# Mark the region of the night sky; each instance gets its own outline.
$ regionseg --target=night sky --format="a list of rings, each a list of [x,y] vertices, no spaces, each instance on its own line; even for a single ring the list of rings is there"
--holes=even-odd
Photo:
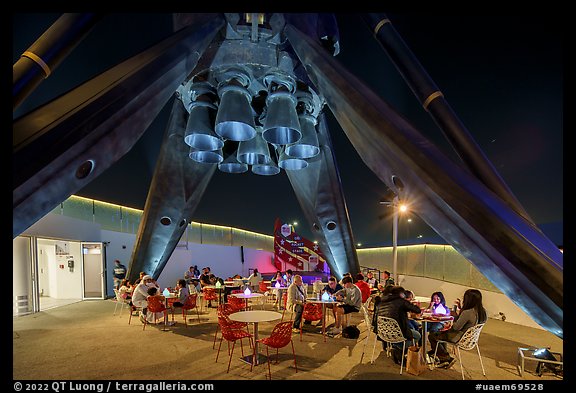
[[[561,26],[546,18],[505,15],[459,15],[388,13],[389,19],[443,93],[446,99],[531,217],[556,244],[563,244],[563,67]],[[106,16],[50,76],[23,103],[14,113],[14,119],[117,64],[171,34],[171,14],[140,14],[114,14]],[[275,217],[298,222],[297,231],[314,240],[285,173],[270,177],[254,175],[250,171],[239,176],[216,171],[193,217],[193,221],[232,226],[272,234]],[[431,118],[423,109],[389,59],[357,14],[337,14],[340,30],[340,53],[336,58],[414,125],[418,130],[455,161],[456,155]],[[387,188],[364,164],[328,110],[329,125],[355,240],[365,247],[391,244],[391,220],[385,207],[378,203]],[[170,101],[130,152],[89,185],[75,194],[141,209],[144,205],[171,106]],[[13,14],[13,63],[61,14],[45,14]],[[399,245],[421,241],[442,241],[419,217],[412,216],[412,223],[400,220]]]

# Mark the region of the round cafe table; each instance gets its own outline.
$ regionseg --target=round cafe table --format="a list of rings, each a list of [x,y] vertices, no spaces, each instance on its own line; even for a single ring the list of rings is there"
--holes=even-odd
[[[258,352],[258,322],[267,322],[277,320],[281,318],[282,314],[273,311],[257,310],[253,310],[249,311],[242,311],[233,313],[228,316],[232,321],[251,323],[254,325],[254,355],[250,355],[240,358],[244,361],[250,364],[257,365],[267,361],[267,357]]]
[[[230,296],[232,296],[245,299],[246,301],[246,308],[248,308],[248,299],[253,298],[263,297],[264,295],[260,293],[251,293],[248,295],[247,295],[244,293],[234,293],[229,295]]]
[[[434,370],[434,360],[429,357],[426,350],[428,323],[444,322],[453,321],[455,317],[449,316],[437,316],[426,313],[421,315],[420,317],[412,317],[408,318],[422,323],[422,349],[425,359],[428,364],[430,370]]]
[[[172,309],[172,321],[174,320],[174,316],[172,304],[173,303],[179,298],[176,294],[171,293],[167,296],[165,295],[161,295],[164,297],[166,310],[171,309]],[[164,331],[168,331],[171,329],[168,329],[167,324],[167,315],[164,319],[164,327],[159,330]]]
[[[307,299],[306,302],[313,303],[321,303],[322,305],[322,331],[324,342],[326,342],[325,328],[326,322],[326,305],[329,304],[336,304],[341,303],[341,302],[333,300],[329,300]]]

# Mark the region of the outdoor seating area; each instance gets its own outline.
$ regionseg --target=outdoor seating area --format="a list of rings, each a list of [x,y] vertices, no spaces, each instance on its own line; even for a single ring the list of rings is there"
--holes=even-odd
[[[303,326],[302,342],[298,334],[293,333],[292,342],[277,351],[275,347],[268,348],[264,340],[281,321],[280,312],[277,319],[258,323],[260,362],[256,365],[247,364],[239,359],[253,353],[252,343],[247,340],[229,356],[224,341],[218,355],[220,331],[216,340],[214,335],[218,325],[218,310],[207,308],[187,315],[191,323],[185,324],[182,318],[175,318],[175,324],[165,329],[164,324],[150,324],[144,331],[138,318],[132,318],[132,323],[128,325],[129,312],[113,315],[116,304],[114,299],[81,302],[13,319],[13,378],[17,380],[64,380],[75,379],[98,380],[184,380],[188,379],[217,380],[384,380],[391,379],[414,380],[462,380],[464,372],[466,380],[557,380],[561,378],[547,371],[540,377],[535,374],[536,362],[526,362],[521,377],[518,370],[518,348],[533,347],[551,347],[552,352],[563,352],[563,341],[548,332],[490,318],[483,328],[479,340],[481,363],[477,350],[459,352],[464,371],[459,366],[448,369],[428,369],[416,376],[400,371],[400,367],[383,351],[381,341],[377,342],[372,363],[372,347],[366,351],[368,356],[363,356],[368,333],[374,341],[374,334],[366,326],[364,313],[352,313],[349,324],[358,326],[361,333],[357,339],[323,336],[321,321]],[[132,359],[131,355],[141,350],[143,343],[153,343],[152,348],[138,361],[125,361],[120,369],[112,359],[124,357]],[[264,312],[275,311],[272,304],[264,303]],[[249,334],[254,335],[253,324],[248,323]],[[286,313],[283,322],[290,318],[290,313]],[[328,326],[334,321],[329,319]],[[255,312],[262,312],[259,307]]]

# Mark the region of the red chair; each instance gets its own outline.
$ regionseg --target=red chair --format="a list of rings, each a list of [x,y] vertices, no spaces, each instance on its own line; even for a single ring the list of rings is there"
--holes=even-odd
[[[162,300],[157,297],[153,296],[148,296],[147,299],[148,304],[147,308],[147,312],[152,312],[154,316],[154,323],[156,323],[156,313],[161,312],[165,313],[164,314],[164,318],[167,318],[168,312],[166,307],[162,301]],[[144,318],[145,323],[144,321],[143,330],[144,330],[147,324],[147,318]]]
[[[297,373],[297,368],[296,359],[292,337],[292,327],[293,321],[279,322],[273,329],[269,337],[267,337],[257,340],[260,343],[266,345],[266,350],[267,352],[269,375],[271,381],[270,359],[269,354],[269,347],[277,349],[276,360],[276,365],[278,362],[278,350],[288,345],[289,342],[292,346],[292,348],[294,359],[294,364]]]
[[[243,349],[242,338],[248,338],[251,345],[253,335],[243,330],[236,329],[232,329],[228,324],[225,318],[221,317],[218,317],[218,323],[222,332],[222,336],[220,340],[218,351],[216,358],[216,362],[217,362],[223,338],[228,342],[232,342],[232,349],[229,353],[229,359],[227,373],[229,372],[231,360],[233,355],[236,340],[240,340],[241,346],[242,356],[243,358]],[[252,372],[252,363],[250,369]]]
[[[246,309],[247,309],[245,300],[241,298],[239,298],[235,296],[228,296],[228,304],[232,307],[233,311],[233,312],[242,311]]]
[[[214,300],[216,301],[219,299],[215,289],[211,288],[205,288],[203,289],[204,299],[206,301],[210,301]]]
[[[287,305],[287,292],[283,292],[282,297],[283,311],[281,320],[282,322],[286,311]]]
[[[260,281],[259,284],[259,290],[263,293],[267,292],[268,290],[268,286],[264,281]]]
[[[233,308],[230,304],[224,304],[218,305],[217,311],[217,315],[219,319],[221,317],[225,319],[228,326],[233,329],[242,329],[246,328],[246,330],[249,334],[248,327],[248,323],[242,322],[233,321],[229,319],[229,315],[234,312],[235,312]],[[214,339],[213,345],[213,349],[215,348],[215,344],[219,328],[220,328],[220,324],[217,324]]]
[[[321,321],[323,316],[322,309],[322,303],[305,303],[300,324],[300,341],[302,341],[302,328],[304,320],[313,321]],[[326,341],[325,335],[323,340]]]
[[[196,309],[199,323],[200,323],[200,321],[197,302],[197,294],[189,294],[183,306],[182,307],[182,315],[184,319],[187,328],[187,311],[189,310]]]

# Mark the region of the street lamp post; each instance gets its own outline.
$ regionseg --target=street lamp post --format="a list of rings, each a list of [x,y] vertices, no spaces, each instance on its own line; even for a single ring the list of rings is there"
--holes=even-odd
[[[392,275],[396,283],[397,281],[397,262],[398,258],[397,253],[398,227],[399,215],[400,210],[405,211],[407,207],[403,206],[400,206],[398,195],[397,195],[390,190],[387,194],[379,203],[393,208],[393,239],[392,237],[393,245],[393,262]]]
[[[393,215],[393,267],[392,272],[394,280],[398,285],[397,272],[397,249],[398,231],[399,209],[399,202],[397,194],[393,199],[392,204],[393,210],[394,208]]]

